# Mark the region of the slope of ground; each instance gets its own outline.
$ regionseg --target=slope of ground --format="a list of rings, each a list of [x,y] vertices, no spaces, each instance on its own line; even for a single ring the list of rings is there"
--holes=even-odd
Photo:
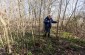
[[[23,37],[18,39],[19,38],[14,39],[17,41],[12,45],[12,54],[10,55],[84,55],[85,53],[85,42],[83,41],[79,41],[75,39],[71,39],[60,37],[59,38],[59,42],[56,37],[53,36],[49,37],[43,37],[42,35],[38,36],[40,35],[34,35],[34,37],[32,37],[32,35],[28,33],[25,33],[27,34]],[[4,54],[7,55],[7,53]]]

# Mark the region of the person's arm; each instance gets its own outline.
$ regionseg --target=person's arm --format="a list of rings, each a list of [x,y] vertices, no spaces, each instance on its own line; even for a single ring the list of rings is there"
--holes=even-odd
[[[51,18],[51,22],[53,23],[57,23],[59,22],[55,21]]]

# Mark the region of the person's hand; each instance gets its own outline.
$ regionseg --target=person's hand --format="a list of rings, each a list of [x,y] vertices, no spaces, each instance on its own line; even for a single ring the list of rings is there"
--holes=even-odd
[[[58,23],[59,23],[59,21],[55,21]]]

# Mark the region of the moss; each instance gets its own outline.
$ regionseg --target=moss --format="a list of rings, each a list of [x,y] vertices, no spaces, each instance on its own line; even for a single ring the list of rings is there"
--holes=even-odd
[[[33,55],[31,51],[29,51],[27,55]]]

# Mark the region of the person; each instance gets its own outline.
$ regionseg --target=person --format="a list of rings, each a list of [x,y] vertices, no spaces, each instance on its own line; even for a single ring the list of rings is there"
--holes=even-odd
[[[53,21],[53,18],[52,20],[51,15],[48,15],[44,20],[44,33],[45,31],[44,36],[46,36],[50,37],[50,30],[53,22],[54,23],[58,23],[55,21]]]

